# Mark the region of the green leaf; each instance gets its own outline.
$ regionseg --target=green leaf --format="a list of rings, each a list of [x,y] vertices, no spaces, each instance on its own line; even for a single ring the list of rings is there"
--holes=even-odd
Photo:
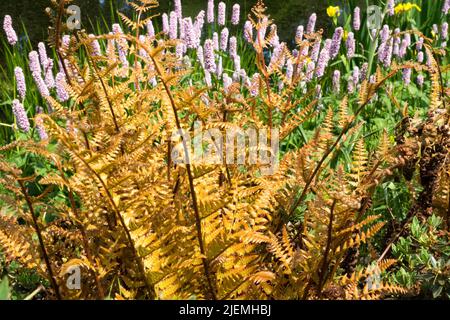
[[[8,279],[7,277],[4,277],[2,281],[0,283],[0,300],[10,300],[10,291]]]

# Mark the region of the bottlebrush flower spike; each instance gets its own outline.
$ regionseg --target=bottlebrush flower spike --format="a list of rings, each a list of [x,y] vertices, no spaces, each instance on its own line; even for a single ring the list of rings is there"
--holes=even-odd
[[[252,41],[253,37],[253,27],[250,21],[247,20],[244,25],[244,38],[249,44]]]
[[[15,99],[16,100],[13,100],[12,110],[16,120],[17,125],[20,130],[24,132],[29,132],[30,128],[29,118],[28,120],[27,114],[22,104],[19,100]]]
[[[303,40],[304,31],[304,27],[303,25],[299,25],[296,30],[296,34],[295,37],[297,42],[299,42]]]
[[[315,41],[314,45],[313,45],[310,57],[312,61],[317,62],[318,56],[319,58],[320,48],[321,42],[319,41]]]
[[[42,118],[37,117],[35,121],[37,131],[40,139],[42,141],[48,140],[48,135],[43,124],[43,122]],[[37,114],[42,114],[43,112],[43,111],[42,107],[38,106],[36,109]]]
[[[343,34],[343,29],[342,27],[338,27],[335,31],[332,40],[332,42],[330,50],[330,58],[334,59],[338,54],[339,52]]]
[[[224,2],[220,2],[218,5],[218,23],[220,26],[224,26],[225,25],[226,17],[226,5]]]
[[[57,99],[61,102],[65,102],[70,99],[68,92],[67,92],[65,87],[66,85],[66,80],[64,74],[61,72],[59,72],[56,76],[56,85]]]
[[[420,74],[421,75],[418,75],[416,80],[418,85],[421,87],[423,87],[424,81],[424,76]]]
[[[389,36],[390,32],[389,26],[385,24],[380,32],[380,40],[382,43],[386,42]]]
[[[319,56],[316,74],[318,77],[322,77],[330,59],[330,55],[331,41],[330,39],[327,39],[324,44],[324,46],[321,51]]]
[[[197,36],[197,34],[192,22],[192,20],[189,16],[188,18],[184,18],[182,21],[183,23],[183,27],[185,35],[185,41],[187,48],[193,49],[198,47],[199,43],[199,39]]]
[[[182,7],[181,0],[175,0],[174,3],[174,10],[176,13],[178,18],[181,19],[182,19]]]
[[[162,16],[162,31],[164,34],[168,34],[170,30],[169,22],[169,18],[167,14],[165,13],[163,13]]]
[[[205,68],[204,59],[204,53],[202,45],[201,47],[200,45],[197,49],[197,59],[200,64],[203,68]]]
[[[37,52],[35,51],[31,51],[29,54],[29,67],[32,74],[41,75],[42,71],[39,60],[39,56]]]
[[[347,54],[347,58],[350,59],[354,57],[355,53],[355,41],[353,32],[349,32],[347,38],[346,42]]]
[[[152,39],[153,38],[155,37],[155,30],[152,22],[151,20],[149,21],[148,22],[146,26],[147,30],[147,36]]]
[[[240,16],[240,5],[238,4],[234,4],[232,8],[232,14],[231,21],[232,25],[237,25],[239,24]]]
[[[307,33],[311,33],[314,32],[316,22],[317,18],[317,17],[316,13],[313,13],[309,18],[307,26]]]
[[[393,16],[395,13],[395,0],[388,0],[387,7],[388,8],[387,11],[389,16]]]
[[[260,83],[260,77],[259,73],[255,73],[252,77],[251,79],[250,94],[253,98],[254,97],[258,96]]]
[[[207,39],[204,44],[204,51],[203,49],[204,56],[205,70],[211,73],[213,73],[216,71],[216,67],[214,51],[214,45],[212,40],[211,39]]]
[[[43,68],[45,69],[46,67],[47,59],[48,59],[46,50],[45,45],[43,42],[39,42],[38,45],[38,50],[40,62]]]
[[[48,58],[46,63],[45,76],[44,80],[46,85],[49,89],[51,89],[55,87],[55,81],[53,73],[53,68],[54,64],[52,59]]]
[[[204,26],[205,18],[205,12],[203,9],[202,12],[201,10],[197,16],[196,16],[194,24],[195,31],[199,41],[202,35],[202,31]]]
[[[7,15],[5,15],[4,19],[3,26],[7,39],[7,40],[10,45],[14,45],[16,44],[18,40],[17,35],[12,25],[12,21],[11,16]]]
[[[446,22],[444,22],[441,27],[441,37],[444,39],[448,39],[448,23]]]
[[[170,11],[169,30],[169,38],[173,40],[177,38],[178,28],[178,20],[179,20],[178,16],[176,12],[172,11],[171,13]]]
[[[220,43],[220,49],[224,51],[226,51],[228,46],[228,40],[229,32],[228,28],[224,28],[221,32]]]
[[[423,63],[424,59],[424,54],[421,50],[420,52],[418,52],[417,56],[417,60],[419,63]]]
[[[219,49],[219,37],[217,32],[214,32],[213,35],[212,39],[213,43],[213,47],[215,51],[218,51]]]
[[[237,54],[237,38],[235,36],[231,36],[229,40],[229,53],[231,58],[234,59],[234,58]]]
[[[405,84],[408,85],[410,84],[411,80],[411,74],[412,70],[409,68],[405,68],[407,69],[403,69],[402,75],[402,79]]]
[[[315,62],[313,61],[309,61],[306,67],[306,71],[305,80],[308,82],[312,80],[314,74],[315,68]]]
[[[207,9],[207,22],[209,23],[213,23],[215,19],[214,10],[214,0],[208,0]]]
[[[335,70],[333,73],[332,82],[332,86],[333,90],[335,93],[339,93],[340,91],[340,72],[339,70]]]
[[[232,80],[227,73],[224,73],[222,79],[223,77],[223,85],[224,91],[227,95],[229,92],[229,88],[232,84]]]
[[[443,6],[442,11],[445,15],[447,15],[450,9],[450,0],[445,0],[445,2]]]
[[[353,20],[353,29],[357,31],[361,30],[360,29],[361,23],[360,13],[360,9],[359,7],[355,7],[354,11]]]
[[[16,67],[14,71],[15,75],[16,81],[17,90],[22,101],[25,99],[26,91],[26,83],[24,75],[22,68],[18,67]]]
[[[97,39],[95,39],[95,35],[93,34],[89,34],[89,38],[91,39],[91,43],[90,45],[92,52],[92,56],[94,56],[98,57],[102,55],[101,50],[100,44],[99,43]]]

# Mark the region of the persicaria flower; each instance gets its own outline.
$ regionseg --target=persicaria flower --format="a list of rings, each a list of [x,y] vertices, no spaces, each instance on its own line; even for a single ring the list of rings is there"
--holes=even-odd
[[[247,42],[251,42],[253,38],[253,27],[251,22],[247,20],[244,25],[244,38]]]
[[[411,75],[411,71],[413,71],[409,68],[405,68],[407,69],[403,69],[402,75],[402,79],[405,84],[408,85],[410,84]]]
[[[202,67],[204,68],[204,53],[202,45],[201,47],[200,45],[197,49],[197,59]]]
[[[231,21],[232,25],[237,25],[239,24],[240,14],[240,5],[238,4],[234,4],[232,8],[232,14]]]
[[[48,135],[43,124],[43,122],[42,118],[38,117],[35,120],[36,127],[40,140],[43,141],[48,139]],[[36,106],[36,111],[38,114],[42,114],[43,112],[42,107],[38,106],[37,108]]]
[[[419,76],[418,74],[416,81],[417,79],[417,84],[421,87],[423,86],[424,82],[424,77],[421,73]]]
[[[234,58],[237,54],[237,38],[235,36],[231,36],[229,40],[229,53],[231,58]]]
[[[26,93],[26,83],[24,75],[22,68],[18,67],[16,67],[14,71],[15,75],[16,81],[17,90],[22,101],[24,100]]]
[[[224,28],[221,32],[220,44],[220,48],[221,50],[226,51],[228,46],[228,40],[229,32],[228,28]]]
[[[365,80],[367,78],[368,68],[368,63],[367,62],[363,63],[363,64],[361,68],[361,80]]]
[[[418,51],[417,60],[419,63],[423,63],[424,59],[424,54],[421,50],[419,53]]]
[[[226,15],[226,6],[224,2],[220,2],[218,5],[218,24],[221,26],[225,25]]]
[[[205,19],[205,11],[203,10],[201,10],[198,14],[195,19],[194,26],[197,38],[200,40],[202,34],[202,30],[204,25]]]
[[[382,29],[380,33],[380,38],[381,42],[386,42],[389,37],[390,32],[389,27],[389,26],[385,24]]]
[[[95,56],[101,56],[101,48],[99,43],[97,39],[95,39],[95,35],[91,34],[89,34],[89,38],[91,39],[91,43],[92,55]]]
[[[208,0],[207,9],[207,22],[209,23],[213,23],[214,21],[215,16],[214,15],[214,0]]]
[[[219,33],[215,32],[213,34],[213,40],[212,38],[213,43],[213,47],[215,51],[219,50],[219,39],[218,34]]]
[[[207,39],[204,44],[204,56],[205,70],[209,72],[214,73],[216,69],[215,57],[214,52],[214,45],[212,40],[211,39]]]
[[[443,5],[442,11],[445,15],[448,14],[448,13],[450,9],[450,0],[445,0],[445,1]]]
[[[387,10],[389,15],[392,16],[394,15],[395,11],[395,0],[388,0],[387,6],[388,10]]]
[[[314,32],[316,22],[317,18],[317,17],[316,13],[313,13],[309,18],[307,26],[307,33],[311,33]]]
[[[353,17],[353,29],[357,31],[360,30],[361,21],[360,14],[360,9],[359,7],[355,7]]]
[[[176,12],[172,11],[171,13],[170,11],[169,30],[169,38],[172,39],[172,40],[177,38],[178,28],[178,16]]]
[[[29,54],[29,64],[30,70],[34,76],[34,74],[40,75],[42,72],[39,60],[39,56],[37,52],[35,51],[31,51]]]
[[[251,81],[250,93],[252,97],[256,97],[257,96],[259,92],[260,82],[260,75],[257,73],[256,73],[252,76]]]
[[[343,29],[342,27],[338,27],[335,31],[332,40],[332,42],[330,50],[330,58],[334,58],[338,55],[343,34]]]
[[[332,82],[332,86],[333,90],[335,93],[339,93],[340,89],[340,72],[339,70],[335,70],[333,73]]]
[[[14,101],[13,99],[12,110],[15,117],[17,126],[20,130],[25,132],[29,132],[30,128],[30,125],[28,117],[23,105],[22,104],[19,100],[15,99]]]
[[[229,77],[227,73],[224,73],[223,76],[223,85],[224,91],[227,95],[229,92],[229,88],[232,84],[232,80],[231,77]]]
[[[293,72],[294,68],[293,70],[293,65],[291,60],[289,59],[286,63],[286,79],[290,82],[292,80]]]
[[[330,55],[331,41],[330,39],[327,39],[324,44],[324,46],[321,51],[319,57],[316,72],[317,77],[322,77],[330,59]]]
[[[401,43],[401,45],[399,49],[399,57],[403,58],[406,54],[408,45],[407,44],[407,39],[403,39]]]
[[[155,36],[155,30],[152,22],[151,20],[149,21],[148,22],[146,26],[147,28],[147,36],[150,38],[154,38]]]
[[[16,44],[18,40],[17,35],[12,25],[12,21],[11,16],[5,14],[3,26],[5,33],[7,37],[7,40],[10,45],[14,45]]]
[[[443,39],[447,39],[448,37],[448,23],[446,22],[444,22],[441,27],[441,36]]]
[[[424,41],[425,40],[421,37],[420,37],[417,42],[416,45],[416,50],[418,50],[418,51],[422,49]]]
[[[44,69],[46,68],[47,59],[48,59],[46,51],[45,45],[43,42],[39,42],[38,45],[38,49],[39,57],[41,64]]]
[[[360,70],[358,66],[355,66],[352,73],[353,80],[355,85],[357,85],[359,83],[360,79]]]
[[[347,58],[350,59],[354,57],[355,51],[355,41],[353,32],[349,32],[347,38],[346,42],[347,54]]]
[[[169,22],[169,18],[167,14],[165,13],[163,13],[162,16],[162,31],[164,34],[168,34],[170,30]]]
[[[313,46],[312,49],[310,57],[312,61],[317,62],[317,60],[319,56],[321,42],[319,41],[315,41]]]
[[[55,80],[53,74],[53,60],[49,58],[48,58],[46,63],[45,72],[45,83],[48,88],[50,88],[50,89],[55,87]]]
[[[182,9],[181,0],[175,0],[174,3],[174,10],[176,13],[178,18],[181,19],[182,17]]]
[[[185,41],[187,48],[193,49],[198,47],[199,43],[199,38],[198,40],[197,35],[193,25],[192,20],[190,17],[183,19],[183,26],[185,37]]]
[[[316,68],[316,63],[315,65],[314,61],[309,61],[307,65],[306,66],[306,72],[305,79],[307,82],[311,81],[314,75],[314,71]]]
[[[63,73],[59,72],[56,76],[56,87],[57,97],[60,102],[66,102],[70,98],[68,93],[66,89],[66,81],[65,77]]]
[[[296,36],[295,37],[297,42],[299,42],[303,40],[304,30],[304,29],[303,25],[299,25],[297,28],[296,32]]]
[[[233,60],[234,66],[235,71],[239,73],[241,69],[241,60],[239,55],[236,55]]]

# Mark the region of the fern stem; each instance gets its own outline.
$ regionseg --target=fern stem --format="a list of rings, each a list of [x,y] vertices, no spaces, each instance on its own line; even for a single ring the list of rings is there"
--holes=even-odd
[[[148,279],[145,273],[145,268],[143,263],[137,251],[129,230],[120,212],[120,211],[115,203],[111,194],[105,183],[98,173],[93,169],[85,159],[73,151],[73,152],[93,175],[97,178],[102,186],[113,209],[115,214],[119,219],[122,226],[125,232],[128,244],[128,245],[132,251],[136,263],[146,286],[149,295],[151,299],[155,299],[156,295],[154,288]]]
[[[197,197],[195,190],[193,174],[191,169],[188,148],[187,144],[184,138],[182,137],[183,146],[186,164],[186,168],[188,176],[189,186],[192,199],[196,223],[197,238],[199,243],[200,252],[202,255],[202,261],[204,269],[205,275],[208,285],[210,298],[216,301],[216,292],[213,285],[212,276],[210,271],[203,239],[203,234],[201,224],[201,220]],[[165,81],[164,82],[163,74],[156,62],[152,54],[149,54],[155,67],[155,69],[158,74],[170,101],[172,109],[175,119],[177,129],[178,129],[180,133],[182,129],[178,115],[175,101],[170,89]],[[147,48],[144,49],[148,52]]]
[[[32,202],[24,185],[22,180],[16,179],[19,184],[22,192],[26,200],[27,205],[29,208],[33,223],[33,225],[38,237],[38,239],[44,260],[46,265],[49,278],[51,284],[58,300],[62,299],[52,268],[45,244],[43,240],[42,233],[38,224],[37,218],[36,218]]]
[[[328,257],[331,245],[332,239],[332,231],[334,215],[334,211],[336,203],[336,199],[335,201],[334,199],[332,205],[330,209],[329,222],[327,236],[327,242],[321,267],[319,277],[319,287],[318,291],[320,296],[322,292],[323,287],[326,281],[326,279],[324,279],[326,271]]]

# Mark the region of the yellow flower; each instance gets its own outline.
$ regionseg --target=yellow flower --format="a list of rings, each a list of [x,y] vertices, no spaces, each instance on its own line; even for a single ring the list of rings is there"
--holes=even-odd
[[[344,30],[343,36],[343,40],[346,41],[348,37],[348,31]]]
[[[338,6],[329,6],[327,9],[327,14],[328,16],[333,18],[339,16],[340,14],[340,7]]]
[[[410,11],[410,10],[415,9],[419,11],[420,13],[421,9],[417,4],[414,4],[409,2],[407,3],[401,3],[397,5],[394,9],[395,14],[398,14]]]

